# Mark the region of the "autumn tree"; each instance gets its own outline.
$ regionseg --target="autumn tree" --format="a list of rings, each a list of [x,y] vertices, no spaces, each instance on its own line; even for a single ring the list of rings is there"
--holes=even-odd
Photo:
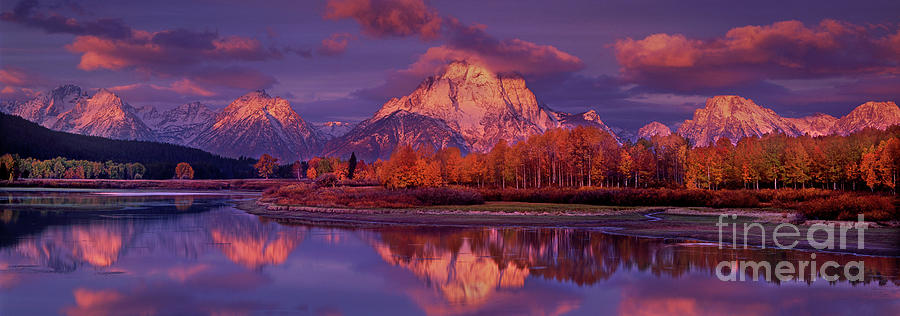
[[[784,159],[784,178],[786,183],[792,183],[795,189],[798,183],[805,185],[806,181],[810,180],[810,168],[811,162],[808,154],[802,145],[797,141],[791,141],[789,145],[785,148]]]
[[[194,171],[190,164],[189,164],[185,162],[180,162],[182,163],[177,164],[175,170],[175,178],[180,179],[193,179],[194,175]]]
[[[298,180],[300,180],[304,174],[304,163],[300,161],[295,161],[295,162],[291,164],[291,171],[293,175],[295,175]]]
[[[13,181],[19,177],[21,173],[22,169],[18,155],[5,154],[2,156],[0,156],[0,170],[2,170],[2,178],[9,181]]]
[[[627,187],[628,185],[628,180],[630,175],[633,170],[633,160],[630,153],[627,149],[621,149],[620,152],[619,168],[619,172],[623,175],[624,182],[624,186]]]
[[[270,175],[274,174],[278,159],[273,157],[268,154],[263,154],[254,166],[260,176],[264,178],[268,180]]]
[[[315,179],[318,177],[318,173],[316,168],[312,167],[308,167],[307,171],[306,172],[306,177],[309,179]],[[310,166],[312,166],[311,163]]]
[[[436,153],[440,168],[440,174],[445,183],[459,184],[462,180],[462,166],[463,160],[460,149],[455,147],[446,147],[448,148],[443,148]]]

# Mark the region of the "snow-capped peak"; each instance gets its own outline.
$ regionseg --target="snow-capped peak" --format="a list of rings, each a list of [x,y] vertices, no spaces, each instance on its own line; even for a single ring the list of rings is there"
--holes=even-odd
[[[665,125],[656,121],[652,121],[654,122],[649,123],[642,127],[638,131],[638,137],[641,138],[650,139],[654,136],[667,136],[672,133],[671,129]]]

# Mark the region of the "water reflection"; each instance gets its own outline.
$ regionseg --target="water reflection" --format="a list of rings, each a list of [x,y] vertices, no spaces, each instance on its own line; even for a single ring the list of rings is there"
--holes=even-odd
[[[113,196],[90,193],[4,192],[0,201],[3,241],[0,256],[0,314],[229,314],[338,312],[347,314],[396,313],[439,315],[489,314],[560,314],[685,315],[726,314],[760,315],[820,310],[830,315],[863,311],[895,315],[900,309],[900,259],[817,253],[819,261],[865,260],[867,278],[861,283],[811,281],[786,283],[746,282],[721,282],[714,277],[715,266],[722,260],[789,261],[808,260],[809,253],[793,251],[720,249],[705,244],[677,244],[661,240],[612,235],[583,229],[548,228],[534,229],[519,228],[331,227],[319,225],[285,225],[246,214],[229,206],[232,199],[244,197],[164,195]],[[82,209],[64,211],[47,205],[54,203]]]
[[[217,220],[209,229],[211,239],[230,260],[247,268],[256,270],[267,265],[276,265],[284,263],[290,254],[304,238],[303,229],[288,232],[280,229],[278,225],[271,223],[267,225],[263,222],[223,220]]]

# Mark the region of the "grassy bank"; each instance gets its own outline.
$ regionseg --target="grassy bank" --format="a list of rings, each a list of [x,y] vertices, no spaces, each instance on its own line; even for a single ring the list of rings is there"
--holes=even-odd
[[[796,218],[818,220],[855,220],[858,214],[864,214],[868,221],[885,221],[900,220],[895,196],[853,192],[812,189],[750,190],[727,190],[639,189],[596,188],[580,189],[475,189],[460,187],[451,187],[391,190],[378,187],[320,187],[313,184],[295,184],[290,186],[272,187],[264,193],[264,201],[272,204],[336,208],[377,209],[393,209],[422,207],[449,206],[459,209],[482,210],[514,210],[515,208],[503,209],[502,204],[482,205],[485,201],[539,203],[557,204],[556,208],[570,208],[580,205],[600,206],[620,209],[624,207],[673,207],[727,209],[759,209],[793,213]],[[465,208],[458,205],[470,205]]]

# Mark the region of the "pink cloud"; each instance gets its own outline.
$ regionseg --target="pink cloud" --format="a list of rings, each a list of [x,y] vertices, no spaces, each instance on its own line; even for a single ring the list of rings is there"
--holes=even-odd
[[[229,65],[242,62],[281,59],[286,54],[295,54],[306,57],[312,55],[308,50],[264,44],[256,38],[231,35],[221,35],[217,32],[188,30],[181,28],[151,32],[132,28],[123,24],[121,20],[105,19],[84,21],[49,11],[52,7],[42,6],[36,1],[20,1],[11,11],[0,14],[0,19],[44,30],[49,33],[63,33],[76,35],[72,43],[65,46],[68,51],[80,55],[78,68],[87,71],[105,70],[132,71],[174,82],[168,86],[146,86],[156,90],[162,90],[200,96],[212,96],[222,89],[251,89],[268,88],[277,82],[273,77],[254,70]],[[9,72],[1,75],[0,79],[10,81],[21,81],[21,74]]]
[[[508,39],[499,39],[485,32],[486,26],[477,24],[466,25],[453,17],[443,17],[434,9],[421,0],[329,0],[325,18],[332,19],[350,18],[360,24],[365,34],[377,37],[397,36],[418,36],[424,40],[441,40],[443,44],[430,48],[403,72],[413,76],[429,75],[453,60],[463,60],[481,64],[497,72],[515,72],[538,75],[573,72],[583,69],[584,65],[581,59],[550,45],[543,45],[516,38]],[[342,52],[346,47],[346,41],[334,40],[335,35],[323,42],[323,52]]]
[[[466,26],[454,18],[448,18],[447,29],[447,42],[443,45],[429,48],[426,52],[419,57],[406,71],[412,74],[425,75],[430,74],[451,61],[462,60],[480,64],[496,72],[516,72],[532,75],[543,75],[574,72],[580,70],[584,67],[582,60],[551,45],[543,45],[516,38],[508,39],[497,39],[486,32],[486,27],[478,24]]]
[[[3,86],[0,90],[0,99],[7,100],[23,100],[32,98],[36,96],[39,92],[33,89],[27,88],[23,88],[8,86]]]
[[[0,68],[0,98],[7,100],[20,100],[32,97],[38,93],[36,89],[46,84],[46,80],[37,75],[20,68],[4,66]]]
[[[234,36],[220,37],[216,34],[195,32],[184,30],[153,32],[136,31],[130,39],[113,39],[94,36],[79,36],[66,47],[70,52],[81,54],[81,59],[78,68],[85,70],[110,69],[117,70],[132,68],[152,73],[171,74],[186,65],[200,64],[209,60],[228,61],[254,61],[281,57],[280,52],[267,49],[256,39]],[[179,35],[179,40],[171,39],[170,35],[174,32],[187,33]]]
[[[108,88],[108,89],[117,93],[144,94],[155,94],[168,92],[172,92],[178,95],[188,95],[208,97],[217,95],[218,94],[205,88],[201,87],[189,79],[182,79],[167,85],[149,84],[141,83],[126,85],[116,86]],[[137,98],[141,100],[145,98]]]
[[[325,19],[339,19],[350,18],[358,22],[365,34],[375,37],[405,36],[416,35],[426,40],[437,39],[440,35],[442,19],[436,10],[427,5],[423,0],[329,0],[326,5]]]
[[[329,38],[323,39],[319,48],[318,53],[322,55],[333,56],[339,55],[344,53],[348,45],[350,40],[354,38],[350,33],[334,33]]]
[[[509,39],[488,46],[478,47],[455,47],[451,45],[444,45],[430,48],[423,54],[406,71],[415,74],[431,74],[437,69],[444,66],[450,61],[462,60],[483,65],[495,72],[517,72],[525,74],[541,75],[555,73],[563,73],[577,71],[584,67],[580,58],[569,54],[549,45],[542,45],[518,39]]]
[[[8,86],[12,86],[19,87],[28,86],[34,84],[32,76],[27,73],[23,70],[18,68],[8,67],[0,68],[0,83]]]
[[[892,38],[877,37],[875,29],[835,20],[824,20],[817,25],[807,26],[798,21],[784,21],[762,26],[744,26],[731,29],[722,37],[705,40],[688,38],[680,34],[654,34],[638,40],[629,38],[618,40],[613,46],[624,77],[633,82],[655,87],[684,90],[713,87],[724,87],[770,79],[822,78],[836,76],[870,74],[897,74],[900,70],[897,65],[900,55],[891,52]]]

